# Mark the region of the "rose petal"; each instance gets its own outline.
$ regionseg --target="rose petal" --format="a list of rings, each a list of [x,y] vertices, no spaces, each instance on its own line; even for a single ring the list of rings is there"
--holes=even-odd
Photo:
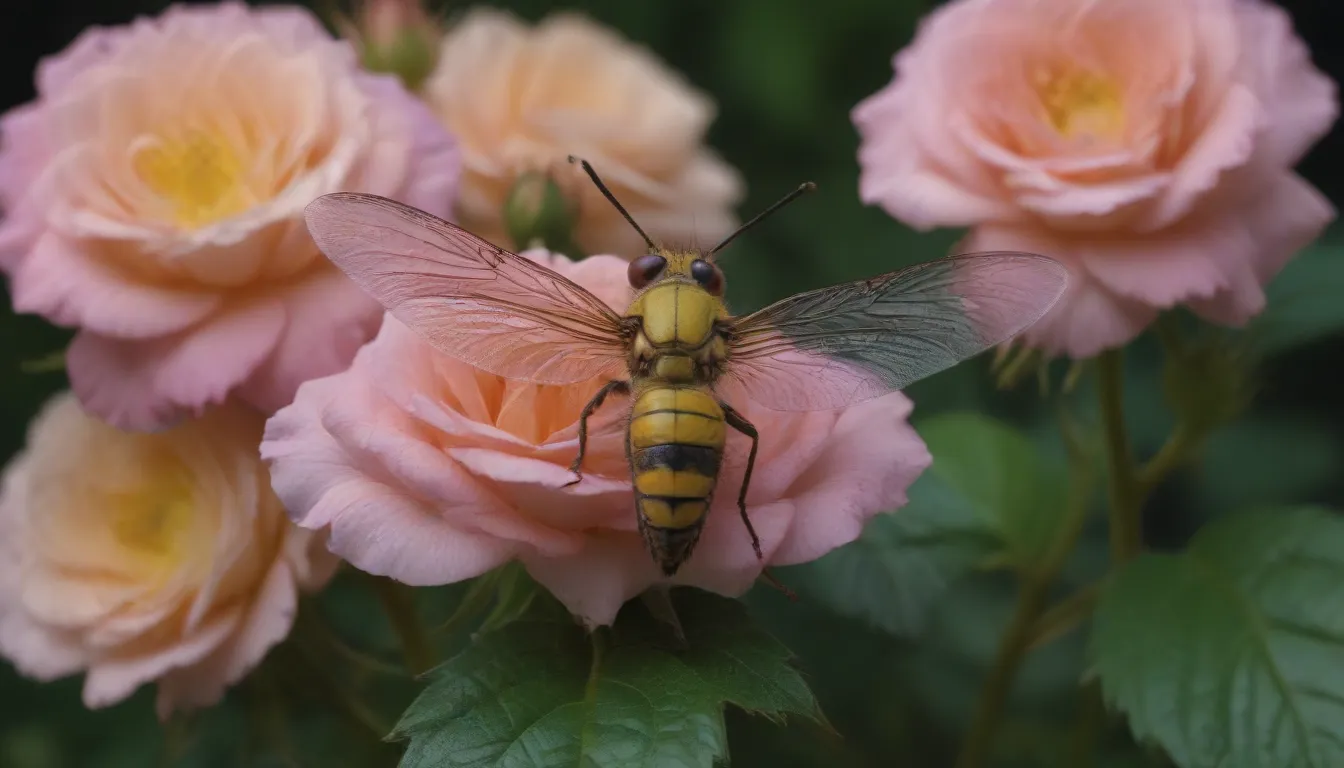
[[[363,570],[415,585],[449,583],[481,574],[507,560],[515,552],[513,543],[457,529],[437,514],[434,507],[409,496],[395,486],[373,479],[321,425],[321,402],[340,386],[340,375],[304,384],[295,402],[269,419],[260,452],[271,468],[272,484],[296,524],[312,530],[330,528],[329,549]],[[471,519],[483,514],[466,501],[460,510],[448,503],[449,515]]]
[[[1229,279],[1215,255],[1218,237],[1209,238],[1207,227],[1191,226],[1142,239],[1109,241],[1098,238],[1082,240],[1071,246],[1082,265],[1102,286],[1121,296],[1161,308],[1169,308],[1179,302],[1210,297],[1227,286]]]
[[[894,393],[847,410],[840,417],[819,460],[795,481],[805,490],[794,497],[794,504],[803,509],[825,509],[826,515],[796,515],[792,526],[771,559],[772,564],[784,565],[810,561],[858,537],[874,509],[895,510],[907,503],[906,490],[932,462],[932,457],[915,431],[906,421],[914,404],[901,393]],[[869,430],[880,430],[892,436],[878,445],[863,439]]]
[[[611,624],[624,603],[660,580],[657,569],[647,552],[639,535],[631,533],[595,532],[586,538],[584,548],[576,554],[562,557],[544,557],[524,555],[520,558],[529,574],[558,599],[589,628]]]
[[[135,691],[140,685],[153,680],[171,670],[197,663],[221,644],[229,634],[235,631],[241,617],[237,609],[220,614],[199,628],[192,636],[164,647],[141,649],[134,655],[98,659],[90,666],[83,689],[83,703],[90,708],[100,708],[119,702]]]
[[[1232,4],[1243,52],[1242,75],[1252,84],[1263,103],[1264,113],[1272,119],[1266,121],[1265,132],[1258,140],[1257,151],[1266,155],[1270,163],[1279,168],[1291,167],[1300,161],[1309,148],[1329,131],[1339,115],[1338,90],[1334,81],[1314,66],[1309,49],[1295,33],[1291,18],[1283,8],[1264,2],[1240,2]]]
[[[197,664],[169,671],[159,682],[156,709],[161,720],[165,720],[175,710],[213,705],[223,697],[226,688],[239,680],[262,660],[268,651],[289,634],[297,608],[297,592],[295,588],[295,576],[283,560],[273,564],[236,631]]]
[[[39,239],[17,269],[12,284],[15,311],[41,314],[58,324],[80,326],[94,332],[128,338],[149,338],[179,331],[202,320],[217,309],[221,297],[211,293],[184,291],[158,287],[135,279],[89,257],[84,249],[53,233],[47,233]]]
[[[383,308],[335,269],[320,269],[279,297],[284,302],[286,323],[274,350],[265,363],[252,373],[239,391],[240,397],[269,414],[291,402],[298,386],[305,381],[337,373],[349,365],[359,347],[375,335],[382,319]]]
[[[1216,114],[1176,167],[1170,184],[1143,218],[1141,229],[1151,231],[1169,226],[1188,214],[1199,201],[1200,196],[1214,188],[1223,172],[1247,162],[1254,151],[1258,130],[1270,119],[1257,96],[1244,86],[1233,86],[1226,95]]]
[[[1291,257],[1315,240],[1336,215],[1335,207],[1315,189],[1295,175],[1285,174],[1263,188],[1262,194],[1243,211],[1217,223],[1241,235],[1241,248],[1225,248],[1217,252],[1229,277],[1227,286],[1215,295],[1191,302],[1191,309],[1209,321],[1239,328],[1262,311],[1265,305],[1264,285],[1277,274]]]
[[[1103,350],[1124,344],[1139,334],[1157,316],[1157,309],[1113,294],[1082,268],[1069,243],[1044,230],[1018,227],[982,226],[973,231],[963,245],[966,251],[1009,250],[1037,253],[1058,259],[1070,269],[1069,286],[1052,310],[1020,336],[1022,340],[1050,355],[1065,354],[1075,358],[1091,357]]]
[[[188,333],[149,341],[123,341],[86,332],[78,334],[67,352],[67,363],[72,387],[85,407],[110,423],[123,429],[143,431],[162,428],[188,413],[199,412],[209,404],[223,402],[230,390],[243,380],[271,353],[285,321],[284,308],[278,301],[262,299],[231,307]]]

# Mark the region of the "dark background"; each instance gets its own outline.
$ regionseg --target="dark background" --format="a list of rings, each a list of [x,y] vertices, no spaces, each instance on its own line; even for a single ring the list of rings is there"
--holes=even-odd
[[[735,309],[748,310],[791,292],[874,273],[945,254],[957,233],[916,234],[857,199],[856,136],[848,112],[891,79],[890,56],[910,39],[919,16],[937,3],[914,0],[666,0],[592,0],[560,6],[533,0],[494,2],[531,19],[560,8],[582,10],[649,47],[718,101],[720,111],[708,141],[747,179],[749,195],[739,212],[745,218],[808,178],[822,190],[737,243],[726,264]],[[814,606],[783,607],[770,595],[754,595],[750,604],[801,654],[828,711],[847,739],[844,744],[795,728],[788,732],[736,715],[730,718],[735,765],[874,764],[943,765],[970,708],[1012,592],[987,579],[956,590],[924,642],[896,642]],[[1228,505],[1268,501],[1312,501],[1344,506],[1344,396],[1337,373],[1344,351],[1344,334],[1315,326],[1264,351],[1261,392],[1246,419],[1217,433],[1200,465],[1164,486],[1148,510],[1149,545],[1172,548]],[[158,739],[145,694],[112,712],[87,715],[79,707],[77,681],[42,687],[18,680],[0,663],[0,767],[147,765],[136,746]],[[40,57],[58,52],[89,24],[119,24],[166,6],[158,0],[34,0],[8,3],[0,21],[0,110],[33,98],[32,70]],[[65,382],[61,373],[21,373],[19,364],[59,351],[68,335],[34,318],[12,316],[6,301],[0,320],[0,458],[13,455],[37,406]],[[1039,766],[1031,745],[1051,742],[1050,713],[1070,708],[1081,655],[1079,643],[1065,642],[1026,666],[1007,733],[1025,746],[1003,765]],[[1033,392],[996,392],[981,359],[912,387],[917,419],[955,407],[987,410],[1042,434],[1049,432]],[[1159,358],[1145,341],[1131,358],[1129,411],[1139,452],[1152,452],[1171,423],[1158,388]],[[1344,81],[1344,4],[1331,0],[1283,0],[1320,67]],[[1336,316],[1344,295],[1344,251],[1320,247],[1284,274],[1283,285],[1316,289],[1317,316]],[[1338,204],[1344,200],[1344,133],[1336,131],[1319,143],[1300,171]],[[1083,551],[1105,551],[1095,536]]]

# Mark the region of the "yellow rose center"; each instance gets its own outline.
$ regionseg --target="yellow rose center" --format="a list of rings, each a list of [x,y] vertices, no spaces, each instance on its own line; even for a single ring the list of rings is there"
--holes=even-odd
[[[1124,129],[1124,109],[1121,90],[1113,78],[1071,66],[1041,69],[1035,74],[1034,85],[1047,118],[1057,132],[1069,139],[1080,138],[1117,139]]]
[[[151,568],[170,570],[181,564],[189,554],[196,515],[195,502],[190,485],[178,473],[164,473],[148,479],[142,486],[110,494],[105,500],[113,535],[119,543],[134,553],[136,557]]]
[[[134,168],[141,179],[153,192],[172,204],[176,223],[186,228],[196,228],[227,218],[251,207],[258,202],[246,182],[246,168],[236,149],[220,135],[193,131],[180,138],[159,140],[141,149],[134,158]]]

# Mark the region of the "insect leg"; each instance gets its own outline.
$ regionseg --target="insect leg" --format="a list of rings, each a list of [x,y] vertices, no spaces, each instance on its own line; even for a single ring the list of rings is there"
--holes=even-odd
[[[754,552],[759,560],[764,560],[758,537],[747,514],[745,501],[757,453],[759,440],[758,432],[753,425],[727,403],[720,401],[719,405],[723,409],[727,424],[751,439],[752,444],[743,480],[738,499],[738,504],[741,517],[750,535]]]
[[[754,426],[725,402],[720,401],[719,405],[724,410],[726,422],[735,429],[751,438],[752,445],[738,500],[740,515],[751,537],[754,552],[759,560],[764,560],[758,537],[747,514],[745,501],[758,448],[759,436]],[[783,593],[788,599],[797,601],[797,595],[772,575],[768,568],[763,568],[761,576],[771,585]]]
[[[582,479],[581,467],[586,450],[587,432],[587,420],[601,405],[607,396],[613,392],[628,394],[630,390],[630,385],[628,381],[613,380],[604,385],[583,408],[579,417],[578,434],[578,455],[570,467],[570,471],[576,475],[576,479],[569,482],[563,487],[568,487],[579,483]]]

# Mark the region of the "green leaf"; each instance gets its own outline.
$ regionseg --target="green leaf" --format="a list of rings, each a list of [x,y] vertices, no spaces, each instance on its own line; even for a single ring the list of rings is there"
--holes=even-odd
[[[1331,335],[1344,332],[1344,303],[1338,300],[1344,289],[1344,247],[1334,244],[1319,243],[1302,251],[1266,288],[1267,303],[1265,312],[1251,324],[1249,329],[1258,349],[1267,354],[1282,352],[1317,341]]]
[[[588,634],[556,603],[537,595],[526,614],[496,631],[480,634],[473,645],[432,672],[429,686],[404,714],[391,737],[410,741],[401,764],[404,768],[470,766],[528,767],[561,766],[711,766],[726,757],[725,702],[776,719],[794,713],[824,723],[819,707],[783,645],[752,624],[740,603],[690,590],[671,593],[689,642],[685,651],[674,650],[666,630],[637,601],[627,605],[611,629]]]
[[[502,627],[526,615],[536,597],[541,594],[541,588],[528,574],[520,564],[511,563],[501,569],[495,592],[495,603],[493,608],[483,621],[479,629],[480,632],[488,632]]]
[[[1068,476],[1063,464],[1044,459],[1030,439],[1005,423],[979,414],[961,413],[940,416],[920,424],[919,430],[934,458],[932,466],[911,490],[910,510],[928,505],[932,513],[967,520],[976,520],[999,540],[1003,558],[1011,565],[1028,569],[1040,561],[1051,548],[1060,530],[1067,500]]]
[[[1344,610],[1340,610],[1344,568],[1344,519],[1313,507],[1236,515],[1206,527],[1185,554],[1145,554],[1128,565],[1104,594],[1095,617],[1092,652],[1107,702],[1126,713],[1136,737],[1161,745],[1178,765],[1194,768],[1321,768],[1344,765]]]
[[[860,539],[786,575],[805,593],[821,601],[838,614],[863,620],[900,638],[923,634],[931,609],[961,576],[983,564],[1005,562],[1028,569],[1041,560],[1059,532],[1067,479],[1059,464],[1041,458],[1031,440],[1005,424],[980,415],[955,413],[923,421],[919,430],[934,457],[933,465],[912,486],[906,508],[871,520]]]
[[[967,514],[965,508],[934,503],[941,486],[937,480],[915,484],[911,492],[912,502],[907,509],[873,518],[858,540],[798,569],[798,588],[841,615],[861,619],[895,636],[917,636],[923,633],[931,609],[954,581],[996,551],[994,539],[979,520]],[[794,577],[783,574],[787,582]]]

